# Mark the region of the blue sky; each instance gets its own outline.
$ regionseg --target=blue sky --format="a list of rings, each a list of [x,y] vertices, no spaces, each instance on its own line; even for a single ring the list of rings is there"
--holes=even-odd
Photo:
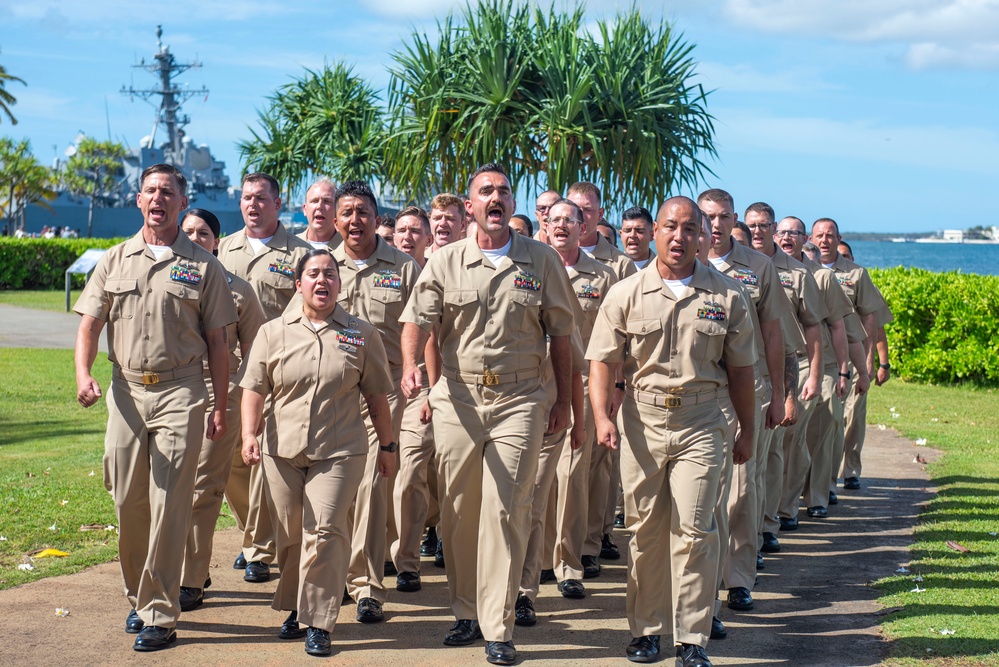
[[[960,213],[969,201],[980,200],[975,209],[992,209],[999,176],[999,0],[679,0],[671,3],[637,2],[651,20],[668,19],[694,45],[700,80],[713,91],[707,107],[715,118],[718,159],[711,164],[717,175],[701,185],[729,189],[740,211],[756,200],[769,202],[779,215],[796,215],[809,222],[821,216],[834,217],[845,231],[919,232],[997,223],[995,218]],[[19,125],[0,120],[0,135],[30,138],[35,154],[46,164],[62,153],[79,131],[106,139],[109,118],[113,138],[134,145],[152,129],[153,109],[147,104],[118,94],[123,85],[153,86],[152,76],[129,66],[155,53],[155,24],[163,23],[164,39],[180,61],[199,59],[205,66],[180,78],[193,88],[208,87],[211,95],[190,100],[183,110],[193,118],[186,131],[198,143],[209,143],[235,180],[241,167],[235,142],[246,137],[269,93],[308,69],[342,58],[379,89],[387,85],[391,55],[414,30],[435,32],[435,20],[460,4],[449,0],[370,0],[366,3],[255,0],[175,1],[157,4],[111,1],[0,0],[0,64],[29,84],[7,87],[19,100],[13,109]],[[597,0],[587,3],[590,18],[612,15],[620,3]],[[535,193],[522,191],[517,199],[525,202]]]

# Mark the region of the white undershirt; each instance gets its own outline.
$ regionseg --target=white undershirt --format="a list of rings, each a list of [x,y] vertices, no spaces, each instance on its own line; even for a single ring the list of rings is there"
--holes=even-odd
[[[833,269],[835,265],[835,262],[831,263],[828,264],[824,263],[823,262],[823,266],[828,269]]]
[[[480,249],[483,254],[496,268],[500,268],[500,264],[503,258],[507,256],[512,246],[512,235],[505,245],[497,249]]]
[[[260,253],[264,249],[266,245],[273,237],[273,234],[271,237],[261,238],[255,238],[247,236],[247,240],[253,250],[255,255]]]
[[[638,269],[643,269],[651,260],[651,255],[648,259],[644,260],[633,260],[634,263]]]
[[[693,273],[692,275],[682,279],[674,280],[663,279],[664,285],[670,289],[678,299],[682,295],[693,278]]]
[[[367,265],[368,260],[366,259],[361,260],[359,259],[355,259],[351,261],[353,261],[358,269],[362,269],[366,267]]]
[[[329,245],[328,242],[322,241],[308,241],[313,247],[315,249],[328,249]]]
[[[588,256],[593,257],[593,254],[598,244],[595,244],[591,246],[579,246],[579,249],[586,253]]]
[[[728,257],[731,255],[732,250],[730,249],[729,253],[728,253],[722,257],[716,258],[709,258],[709,260],[715,268],[719,270],[723,270],[722,264],[727,262]]]
[[[166,253],[170,248],[170,246],[162,245],[155,245],[147,243],[147,246],[153,254],[156,260],[160,260]]]

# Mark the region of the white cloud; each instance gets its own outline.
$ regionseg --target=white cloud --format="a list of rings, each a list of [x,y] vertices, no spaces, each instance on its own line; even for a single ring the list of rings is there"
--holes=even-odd
[[[909,47],[905,55],[905,61],[913,69],[918,70],[938,68],[984,69],[999,69],[999,43],[991,44],[970,44],[963,49],[959,49],[928,42],[914,44]]]
[[[727,92],[738,91],[746,91],[756,93],[798,93],[803,91],[824,90],[833,90],[841,87],[821,80],[819,72],[798,68],[774,72],[765,72],[745,63],[731,65],[715,62],[700,62],[697,66],[698,81],[708,89],[722,89]]]

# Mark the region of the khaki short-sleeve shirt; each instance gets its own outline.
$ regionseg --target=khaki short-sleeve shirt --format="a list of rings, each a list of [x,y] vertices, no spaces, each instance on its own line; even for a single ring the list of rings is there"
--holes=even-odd
[[[838,255],[836,260],[831,267],[841,287],[853,305],[858,314],[862,316],[877,312],[884,305],[884,300],[870,278],[867,270],[842,256]]]
[[[385,394],[392,390],[393,385],[380,335],[372,325],[348,314],[338,305],[330,316],[316,328],[300,310],[290,310],[261,327],[248,357],[240,386],[272,398],[268,425],[273,424],[275,437],[264,437],[263,445],[267,454],[291,459],[304,452],[311,461],[366,453],[369,445],[360,409],[360,396],[374,394]]]
[[[611,268],[618,280],[620,280],[636,273],[638,269],[632,260],[624,253],[615,246],[610,243],[603,235],[598,233],[597,236],[597,243],[594,249],[592,257],[603,264]]]
[[[778,273],[778,277],[791,306],[791,313],[797,329],[797,339],[802,342],[795,350],[799,356],[807,353],[804,347],[804,328],[817,325],[825,319],[826,309],[820,295],[818,286],[810,271],[801,263],[791,257],[778,247],[772,259]]]
[[[822,335],[822,350],[823,364],[825,368],[835,367],[836,361],[829,326],[840,320],[844,321],[844,326],[852,314],[851,327],[854,323],[859,324],[859,320],[856,316],[851,302],[839,285],[834,273],[820,264],[803,255],[801,262],[809,271],[815,280],[826,309],[826,316],[824,320],[824,325],[821,329]],[[848,332],[848,342],[857,342],[851,340]]]
[[[611,286],[618,282],[618,278],[611,267],[596,260],[581,250],[576,264],[570,267],[566,267],[571,286],[578,301],[581,313],[577,326],[583,345],[588,344],[599,307]]]
[[[401,321],[413,323],[428,331],[439,324],[438,339],[444,368],[464,373],[481,374],[487,371],[501,374],[540,369],[547,354],[546,336],[570,336],[575,326],[573,312],[576,299],[558,254],[549,246],[511,232],[512,240],[508,254],[498,269],[483,254],[474,238],[461,240],[438,250],[428,260],[416,284]]]
[[[237,346],[244,340],[252,342],[255,338],[258,330],[266,321],[263,310],[257,297],[250,284],[246,280],[227,272],[227,278],[236,309],[238,318],[236,323],[229,325],[227,333],[230,356],[230,376],[236,376],[239,371],[240,359],[236,353]]]
[[[217,256],[227,270],[249,282],[257,295],[267,320],[274,319],[282,313],[296,292],[295,281],[295,271],[299,260],[312,249],[311,245],[288,233],[280,223],[274,235],[259,254],[255,254],[243,230],[221,239]]]
[[[163,256],[157,260],[144,240],[141,231],[129,240],[110,249],[102,256],[75,306],[75,312],[107,322],[109,358],[112,363],[129,370],[138,371],[165,372],[200,362],[208,350],[203,332],[226,326],[236,321],[237,316],[223,268],[213,256],[181,233]]]
[[[638,391],[656,393],[698,393],[728,386],[727,373],[721,362],[734,366],[755,366],[757,358],[749,307],[744,296],[719,273],[699,263],[695,263],[692,278],[683,295],[678,299],[665,284],[656,268],[645,270],[612,286],[600,309],[586,353],[586,359],[610,363],[623,362],[623,370],[630,387]]]

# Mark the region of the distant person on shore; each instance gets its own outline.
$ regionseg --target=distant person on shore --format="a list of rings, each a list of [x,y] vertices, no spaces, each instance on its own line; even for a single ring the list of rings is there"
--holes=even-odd
[[[339,246],[342,240],[335,227],[335,216],[334,203],[336,195],[336,187],[329,179],[320,179],[311,185],[307,191],[303,211],[307,220],[307,229],[297,236],[307,242],[315,248],[327,248],[331,250]]]
[[[651,249],[651,244],[654,225],[651,213],[643,207],[637,206],[625,210],[622,216],[621,229],[621,236],[625,254],[630,258],[638,269],[643,269],[655,256]]]
[[[175,166],[158,164],[143,170],[136,202],[144,223],[139,233],[103,254],[74,308],[82,317],[78,333],[75,357],[78,402],[87,409],[103,396],[97,380],[91,375],[101,331],[107,325],[112,378],[107,401],[108,415],[104,461],[105,486],[112,493],[119,524],[119,559],[130,609],[124,631],[137,635],[133,648],[137,651],[158,651],[176,641],[175,627],[181,612],[179,601],[184,554],[190,523],[199,454],[203,437],[216,441],[225,435],[230,367],[225,328],[238,319],[223,268],[213,256],[179,231],[178,216],[188,205],[185,177]],[[212,381],[214,406],[206,423],[208,399],[203,366],[206,357]]]

